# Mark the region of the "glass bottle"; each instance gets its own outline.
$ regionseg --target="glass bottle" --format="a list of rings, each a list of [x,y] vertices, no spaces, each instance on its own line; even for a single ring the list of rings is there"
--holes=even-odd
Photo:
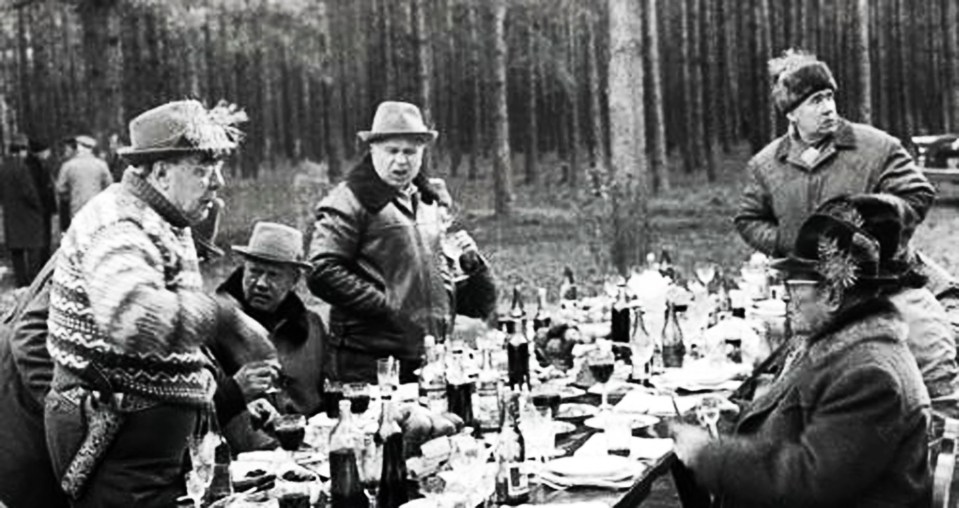
[[[464,420],[466,426],[474,426],[474,420],[472,400],[475,385],[468,375],[462,352],[458,352],[450,355],[446,373],[446,394],[448,411],[457,415]]]
[[[611,311],[611,326],[610,341],[620,343],[630,343],[630,307],[626,291],[626,286],[625,282],[619,282],[617,290],[617,295],[616,299],[613,303]]]
[[[631,375],[629,380],[636,383],[647,384],[652,371],[652,361],[656,351],[656,345],[652,336],[648,333],[643,316],[643,311],[640,309],[635,309],[635,324],[630,342],[631,351],[632,367]]]
[[[683,361],[685,353],[685,348],[683,340],[683,333],[678,320],[676,309],[676,305],[672,302],[667,302],[666,316],[662,333],[663,365],[668,368],[672,367],[680,369],[683,365]]]
[[[508,381],[510,387],[517,390],[525,386],[529,388],[530,382],[530,345],[520,321],[516,320],[511,320],[506,323],[507,337],[507,346]]]
[[[481,367],[473,397],[474,426],[483,431],[494,431],[500,428],[502,420],[500,402],[500,374],[493,366],[493,351],[488,349],[482,351]]]
[[[382,470],[377,498],[377,508],[396,508],[408,502],[409,498],[406,483],[407,472],[403,452],[403,434],[397,422],[396,406],[391,402],[391,398],[388,394],[384,399],[380,423],[376,438],[382,445]]]
[[[340,400],[339,405],[339,421],[333,429],[330,436],[330,446],[331,508],[368,508],[368,500],[363,489],[357,466],[357,455],[359,451],[361,432],[354,422],[349,400]]]
[[[432,335],[424,336],[425,356],[418,380],[420,397],[428,408],[435,413],[442,413],[448,410],[446,395],[445,363],[442,345],[438,345]]]
[[[546,298],[547,294],[545,288],[538,288],[537,293],[537,309],[533,319],[533,328],[535,332],[545,328],[548,329],[551,325],[551,318],[545,308],[546,304]]]
[[[530,489],[529,480],[524,467],[526,457],[525,442],[519,427],[519,393],[511,391],[507,396],[504,412],[504,419],[496,451],[497,472],[496,477],[496,495],[498,502],[511,506],[515,506],[530,502]]]
[[[560,298],[561,302],[570,302],[578,300],[578,289],[575,282],[572,269],[568,266],[565,266],[563,272],[563,281],[560,288]]]

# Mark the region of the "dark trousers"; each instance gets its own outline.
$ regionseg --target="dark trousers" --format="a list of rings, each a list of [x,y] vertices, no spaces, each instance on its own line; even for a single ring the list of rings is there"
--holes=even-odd
[[[24,287],[29,286],[41,268],[49,257],[50,247],[44,248],[25,248],[11,249],[11,255],[14,272],[16,287]]]
[[[187,438],[195,432],[200,410],[191,407],[163,404],[127,414],[118,434],[89,479],[80,498],[72,503],[74,508],[113,507],[121,508],[144,507],[170,507],[176,505],[176,499],[185,494],[184,474],[188,463]],[[75,399],[53,387],[47,397],[45,415],[47,443],[56,477],[61,478],[72,460],[84,438],[88,416],[85,401]]]
[[[376,359],[388,356],[369,352],[356,350],[335,345],[330,345],[327,352],[326,378],[332,381],[349,382],[360,382],[373,384],[377,383]],[[412,360],[400,359],[400,383],[409,383],[417,381],[416,370],[420,368],[422,362],[418,359]]]

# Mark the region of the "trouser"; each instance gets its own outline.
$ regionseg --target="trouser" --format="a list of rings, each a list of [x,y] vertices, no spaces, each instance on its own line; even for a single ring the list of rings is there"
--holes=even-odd
[[[11,255],[14,272],[16,287],[24,287],[29,286],[45,262],[44,254],[49,258],[49,247],[45,248],[23,248],[11,249]]]
[[[326,378],[332,381],[347,382],[359,382],[377,384],[377,374],[376,359],[386,357],[383,355],[330,344],[328,349],[327,356],[327,363],[325,369]],[[417,359],[400,359],[400,383],[410,383],[418,381],[415,371],[421,366],[421,361]]]
[[[167,404],[162,404],[126,414],[119,432],[87,482],[80,498],[70,503],[74,508],[111,507],[123,508],[142,507],[168,507],[176,505],[176,499],[185,494],[184,474],[188,465],[187,439],[196,429],[200,410],[192,407]],[[89,407],[84,398],[74,392],[52,388],[47,397],[45,411],[46,439],[56,478],[61,479],[84,439],[89,415]]]

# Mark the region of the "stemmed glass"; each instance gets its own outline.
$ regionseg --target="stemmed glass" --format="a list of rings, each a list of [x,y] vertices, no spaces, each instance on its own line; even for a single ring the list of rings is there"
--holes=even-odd
[[[369,434],[365,434],[363,438],[363,450],[358,459],[357,467],[361,484],[368,499],[369,508],[376,508],[377,504],[377,495],[383,467],[383,457],[380,448],[376,446],[373,436]]]
[[[699,421],[708,431],[711,437],[718,438],[718,430],[717,426],[722,407],[725,405],[723,400],[719,397],[713,395],[709,395],[702,398],[696,409],[696,414]]]
[[[717,271],[717,267],[715,263],[711,261],[696,261],[694,268],[697,278],[703,285],[707,289],[707,293],[711,293],[710,284],[714,279]]]
[[[390,394],[398,389],[399,381],[399,363],[395,357],[391,356],[377,360],[377,380],[381,396]]]
[[[597,382],[601,384],[601,404],[599,408],[601,412],[606,412],[610,411],[612,407],[608,401],[608,383],[613,373],[615,364],[615,359],[611,348],[604,347],[600,347],[593,352],[589,359],[589,368],[591,373]]]
[[[200,507],[204,496],[212,481],[212,474],[205,475],[201,474],[195,469],[186,473],[185,482],[186,482],[187,496],[193,501],[193,505],[198,508]]]
[[[294,462],[294,452],[297,451],[303,442],[305,436],[306,420],[304,415],[300,414],[289,414],[276,417],[274,425],[274,431],[281,448],[287,452],[289,462]]]

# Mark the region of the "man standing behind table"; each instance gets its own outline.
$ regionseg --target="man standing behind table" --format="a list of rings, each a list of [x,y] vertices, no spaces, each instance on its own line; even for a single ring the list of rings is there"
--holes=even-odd
[[[233,250],[242,256],[244,262],[217,289],[218,294],[228,296],[238,302],[243,311],[270,332],[270,340],[276,348],[282,373],[274,401],[280,411],[310,416],[320,411],[323,391],[322,375],[325,328],[319,315],[307,308],[295,291],[303,271],[311,266],[304,261],[302,232],[288,226],[269,222],[257,222],[247,246],[233,246]],[[271,385],[272,367],[260,361],[240,366],[222,365],[226,374],[232,377],[221,381],[216,394],[217,413],[232,415],[241,414],[248,404],[261,397]],[[261,433],[253,434],[249,418],[231,418],[225,431],[234,452],[266,447],[272,440]],[[214,357],[225,357],[213,348]]]
[[[50,291],[48,347],[55,366],[45,409],[47,443],[56,476],[76,507],[168,507],[185,492],[183,471],[188,439],[209,415],[216,385],[202,346],[227,340],[249,353],[237,363],[276,357],[265,330],[228,300],[204,294],[190,227],[205,217],[222,184],[222,159],[234,150],[241,132],[233,125],[247,117],[233,107],[221,104],[211,110],[193,100],[167,103],[139,115],[130,122],[131,146],[121,153],[133,167],[125,172],[123,180],[95,197],[80,210],[62,240]]]
[[[865,193],[891,193],[905,200],[922,221],[934,199],[935,191],[896,138],[872,127],[847,121],[838,115],[834,95],[838,87],[828,66],[813,55],[791,50],[781,57],[770,60],[769,67],[773,80],[772,99],[789,121],[788,133],[773,141],[751,159],[747,167],[747,179],[734,221],[740,234],[747,244],[771,257],[783,257],[791,252],[800,225],[820,204],[833,197]]]
[[[371,130],[358,132],[359,138],[369,145],[369,154],[319,205],[310,254],[313,268],[306,282],[313,293],[331,304],[326,374],[331,380],[376,382],[376,359],[392,355],[400,360],[400,382],[415,381],[414,370],[420,366],[425,334],[443,337],[450,330],[453,315],[451,275],[440,245],[445,223],[436,189],[420,171],[425,148],[439,135],[424,124],[420,110],[415,105],[402,102],[383,102],[377,107]],[[464,277],[487,276],[485,261],[463,264]]]
[[[96,146],[96,140],[89,136],[81,135],[76,137],[76,152],[74,156],[63,164],[58,175],[57,186],[57,192],[60,198],[61,225],[64,232],[72,219],[89,200],[113,183],[113,178],[106,163],[92,153]]]

